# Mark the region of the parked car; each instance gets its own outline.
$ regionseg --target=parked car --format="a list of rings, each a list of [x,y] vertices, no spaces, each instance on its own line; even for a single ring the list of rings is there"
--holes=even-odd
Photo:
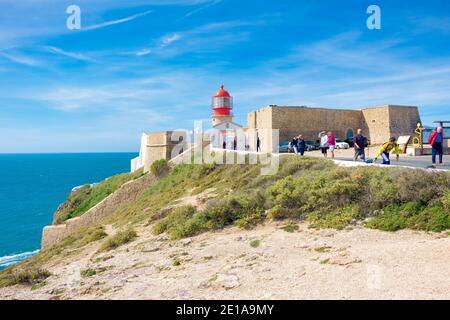
[[[306,145],[306,151],[310,151],[319,150],[319,144],[316,142],[308,140],[305,141]]]
[[[290,147],[289,149],[290,143],[290,141],[285,141],[281,143],[280,143],[278,148],[278,152],[281,153],[287,153],[291,152]]]
[[[349,149],[350,147],[350,145],[346,142],[340,139],[336,139],[336,148],[339,149]]]

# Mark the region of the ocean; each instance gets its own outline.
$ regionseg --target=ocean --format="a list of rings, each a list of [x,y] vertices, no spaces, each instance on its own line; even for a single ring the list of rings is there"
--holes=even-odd
[[[87,153],[83,154],[0,154],[0,270],[35,254],[39,251],[42,231],[43,227],[52,223],[53,215],[58,206],[65,200],[73,187],[85,184],[99,182],[110,176],[120,173],[128,172],[130,168],[130,160],[138,155],[137,153]]]

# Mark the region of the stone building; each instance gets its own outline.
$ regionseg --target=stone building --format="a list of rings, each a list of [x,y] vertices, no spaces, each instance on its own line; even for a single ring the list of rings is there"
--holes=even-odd
[[[187,149],[187,145],[182,141],[186,141],[187,132],[183,131],[163,131],[159,132],[147,132],[142,134],[140,152],[138,157],[131,160],[131,173],[141,168],[144,168],[144,172],[149,172],[152,163],[161,159],[171,159],[174,155],[178,155]]]
[[[282,106],[273,106],[273,105],[255,111],[248,114],[248,125],[249,129],[254,129],[258,132],[279,129],[279,142],[286,141],[299,134],[302,134],[306,140],[317,140],[318,133],[323,130],[332,131],[336,137],[344,140],[352,138],[357,129],[360,128],[364,130],[364,134],[368,137],[372,144],[380,144],[385,142],[392,136],[397,137],[401,135],[413,135],[415,127],[420,120],[419,112],[417,107],[388,105],[358,110],[335,109],[300,107]],[[270,142],[266,141],[266,145],[271,149],[276,148]],[[262,141],[265,135],[262,135]]]

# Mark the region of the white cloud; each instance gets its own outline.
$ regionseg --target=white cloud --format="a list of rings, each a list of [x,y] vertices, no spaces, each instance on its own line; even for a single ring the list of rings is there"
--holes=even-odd
[[[151,52],[152,54],[152,50],[149,48],[144,48],[140,50],[139,50],[136,52],[134,53],[138,56],[145,56],[150,54]]]
[[[135,52],[146,52],[150,50],[154,55],[164,58],[174,57],[189,52],[209,52],[218,51],[226,46],[245,41],[250,40],[250,31],[243,27],[256,27],[265,25],[265,21],[258,20],[254,21],[244,21],[234,20],[232,21],[216,22],[201,25],[191,29],[169,33],[156,40],[151,48],[146,47]]]
[[[15,63],[22,64],[22,65],[31,66],[35,67],[40,65],[41,63],[35,59],[25,56],[21,54],[13,53],[9,53],[2,51],[0,51],[0,57],[6,58],[7,59]]]
[[[63,49],[51,46],[45,46],[47,47],[43,47],[48,51],[57,54],[74,59],[84,61],[93,61],[93,59],[85,55],[80,53],[70,52],[63,50]]]
[[[153,12],[152,10],[148,10],[128,17],[109,21],[104,22],[90,26],[86,27],[82,27],[82,31],[88,31],[102,28],[114,25],[121,24],[127,22],[132,21],[140,17],[142,17],[149,14]]]
[[[182,38],[180,34],[174,33],[176,34],[169,35],[162,38],[161,42],[162,42],[161,46],[164,47],[170,45],[170,44],[179,40]]]
[[[215,0],[207,4],[206,5],[191,11],[190,11],[181,18],[180,20],[182,20],[198,13],[202,11],[218,4],[222,2],[224,0]]]

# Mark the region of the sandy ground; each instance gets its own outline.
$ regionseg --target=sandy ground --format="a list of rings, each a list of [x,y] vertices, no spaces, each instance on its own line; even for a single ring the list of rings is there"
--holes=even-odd
[[[92,244],[68,259],[47,267],[53,274],[42,288],[35,290],[22,286],[0,289],[0,299],[450,299],[450,238],[447,233],[435,234],[411,231],[388,233],[356,226],[342,231],[308,229],[307,224],[300,224],[297,232],[289,233],[281,229],[284,223],[268,223],[253,230],[230,228],[224,230],[174,242],[163,236],[151,236],[150,227],[143,227],[138,230],[139,238],[133,242],[108,253],[96,253],[99,243]],[[89,268],[97,271],[95,275],[90,277],[80,276],[81,271]],[[260,247],[253,248],[249,243],[254,240],[260,240]],[[113,232],[111,226],[108,231]]]

